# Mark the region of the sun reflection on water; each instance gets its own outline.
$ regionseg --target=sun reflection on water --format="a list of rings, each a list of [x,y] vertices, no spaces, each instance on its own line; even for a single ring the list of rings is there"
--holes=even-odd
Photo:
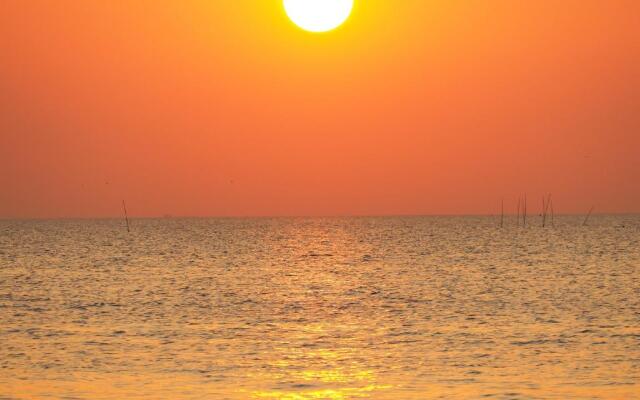
[[[288,349],[282,349],[282,358],[269,364],[273,369],[270,376],[262,376],[263,381],[280,382],[287,382],[288,389],[276,389],[255,391],[250,394],[253,398],[293,400],[328,399],[341,400],[372,397],[374,393],[394,388],[393,386],[379,383],[379,379],[374,370],[367,368],[355,361],[354,356],[360,352],[357,348],[342,347],[333,349],[329,348],[308,348],[296,346]],[[305,341],[326,334],[328,330],[337,331],[347,331],[354,328],[349,326],[331,326],[321,323],[315,323],[300,327],[298,339]]]
[[[344,400],[369,397],[374,392],[380,390],[391,389],[393,386],[383,385],[371,385],[361,388],[347,388],[332,390],[332,389],[312,391],[288,392],[283,391],[263,392],[253,392],[253,398],[279,399],[284,400],[302,400],[321,399]]]

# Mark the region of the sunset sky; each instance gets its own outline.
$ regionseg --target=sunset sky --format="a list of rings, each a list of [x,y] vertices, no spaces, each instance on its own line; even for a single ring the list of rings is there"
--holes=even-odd
[[[556,212],[585,213],[593,204],[599,212],[640,212],[640,1],[634,0],[397,0],[359,0],[348,22],[338,29],[321,35],[302,31],[287,18],[280,0],[128,0],[5,0],[0,3],[0,217],[104,217],[121,215],[121,201],[125,199],[133,216],[377,215],[382,214],[495,214],[501,197],[514,213],[518,196],[527,192],[535,213],[543,193],[553,193]]]

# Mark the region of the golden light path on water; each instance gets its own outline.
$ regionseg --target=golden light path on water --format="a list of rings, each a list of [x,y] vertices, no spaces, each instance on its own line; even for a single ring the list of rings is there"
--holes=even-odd
[[[352,359],[357,351],[356,349],[346,349],[338,350],[322,349],[305,351],[298,349],[290,349],[289,354],[284,360],[276,361],[273,366],[284,370],[293,368],[295,372],[291,374],[279,374],[268,376],[255,375],[249,377],[261,381],[274,381],[291,380],[300,382],[301,391],[257,391],[251,393],[252,397],[261,398],[294,400],[317,399],[331,399],[342,400],[351,398],[366,397],[376,392],[391,389],[392,385],[382,385],[377,383],[377,378],[373,370],[362,369],[364,366],[350,365],[347,360]],[[307,326],[306,330],[311,336],[326,335],[336,331],[336,327],[327,328],[322,324]],[[303,386],[312,386],[319,382],[334,388],[329,389],[313,390],[303,390]],[[310,359],[312,364],[332,366],[328,369],[304,369]]]
[[[598,216],[585,228],[580,217],[559,217],[555,229],[506,227],[500,230],[491,218],[462,217],[422,218],[228,219],[192,219],[134,220],[132,234],[127,234],[120,221],[0,221],[0,399],[198,399],[202,398],[312,400],[479,398],[564,400],[631,399],[639,393],[640,371],[640,297],[640,216]]]

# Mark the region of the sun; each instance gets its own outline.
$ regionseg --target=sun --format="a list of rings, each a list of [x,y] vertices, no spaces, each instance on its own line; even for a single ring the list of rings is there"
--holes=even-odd
[[[292,21],[301,28],[307,31],[314,32],[324,32],[332,30],[343,24],[348,18],[353,10],[354,0],[284,0],[284,7],[287,14]]]

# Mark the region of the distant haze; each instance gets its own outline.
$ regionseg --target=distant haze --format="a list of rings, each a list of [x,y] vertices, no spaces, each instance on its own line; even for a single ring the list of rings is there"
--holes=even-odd
[[[507,212],[515,212],[518,195],[528,193],[530,214],[539,212],[543,193],[553,193],[556,212],[585,213],[594,205],[599,212],[639,212],[640,204],[640,2],[633,0],[451,1],[361,0],[347,24],[333,32],[317,36],[298,29],[285,17],[280,0],[188,1],[142,0],[134,2],[11,0],[0,3],[0,217],[99,217],[120,215],[123,198],[132,216],[191,215],[215,216],[254,215],[494,214],[504,196]]]

